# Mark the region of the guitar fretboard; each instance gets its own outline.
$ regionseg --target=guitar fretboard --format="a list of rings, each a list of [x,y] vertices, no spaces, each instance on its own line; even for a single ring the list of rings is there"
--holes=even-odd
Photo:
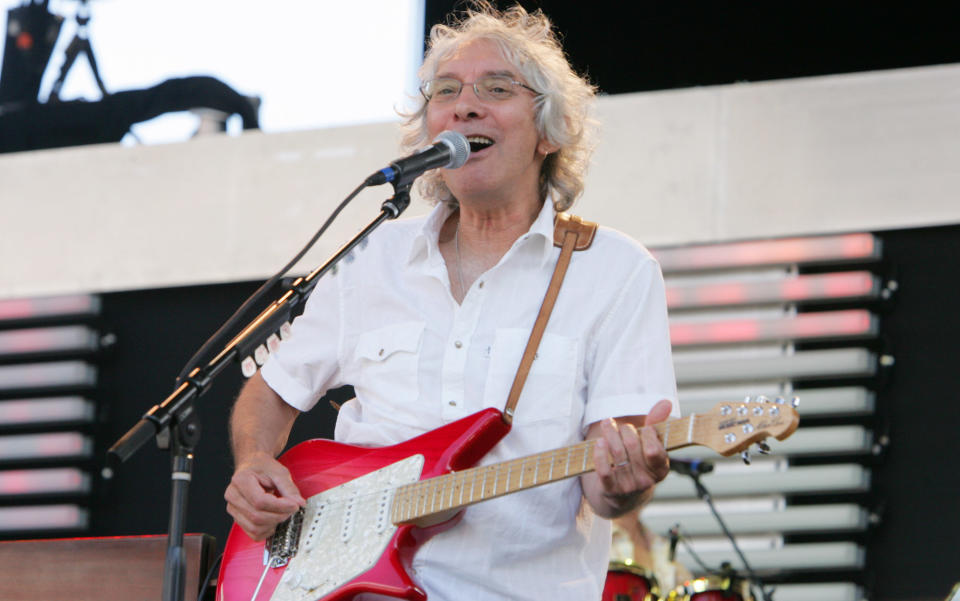
[[[471,468],[401,486],[395,492],[391,514],[392,521],[396,524],[415,521],[419,519],[461,508],[471,504],[583,474],[594,470],[593,452],[595,441],[591,440],[570,446],[494,464]],[[697,414],[654,425],[659,437],[668,451],[698,443],[707,434],[697,422]]]

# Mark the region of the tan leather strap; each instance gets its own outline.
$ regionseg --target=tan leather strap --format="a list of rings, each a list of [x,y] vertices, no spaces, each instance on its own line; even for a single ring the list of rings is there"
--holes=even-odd
[[[503,416],[505,423],[511,424],[515,409],[531,367],[551,313],[559,293],[560,288],[574,251],[588,249],[592,242],[598,224],[583,220],[565,213],[560,213],[555,217],[554,244],[562,248],[551,279],[551,280],[529,338],[508,397]]]

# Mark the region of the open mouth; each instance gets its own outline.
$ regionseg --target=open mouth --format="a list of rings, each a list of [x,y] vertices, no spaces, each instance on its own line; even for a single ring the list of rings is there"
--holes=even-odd
[[[471,152],[477,152],[493,145],[494,141],[484,136],[469,136],[467,139],[469,143]]]

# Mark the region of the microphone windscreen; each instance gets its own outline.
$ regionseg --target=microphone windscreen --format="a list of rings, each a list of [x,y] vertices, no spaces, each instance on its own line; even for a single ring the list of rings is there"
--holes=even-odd
[[[447,130],[440,133],[434,141],[435,143],[442,142],[451,150],[451,158],[444,167],[450,169],[455,169],[464,165],[468,159],[470,154],[470,146],[465,136],[457,132]]]

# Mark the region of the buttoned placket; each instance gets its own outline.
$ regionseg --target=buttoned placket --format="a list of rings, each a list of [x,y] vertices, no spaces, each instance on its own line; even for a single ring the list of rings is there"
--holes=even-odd
[[[514,256],[525,249],[532,250],[528,243],[531,235],[525,234],[519,238],[495,266],[480,276],[468,290],[461,303],[457,305],[451,293],[450,300],[453,305],[453,319],[449,337],[445,346],[441,377],[442,395],[442,420],[453,421],[480,410],[481,406],[466,406],[465,377],[468,357],[471,350],[471,340],[477,327],[484,301],[490,288],[487,283],[506,262],[518,259]],[[445,265],[443,265],[443,274],[447,281],[448,292],[450,285]],[[489,359],[489,348],[480,353],[484,358]]]
[[[480,407],[467,407],[465,379],[468,358],[471,348],[471,340],[476,329],[485,293],[483,282],[484,274],[468,291],[461,304],[457,305],[450,296],[454,306],[452,323],[443,356],[441,372],[441,394],[442,404],[441,413],[443,421],[454,421],[480,409]]]

